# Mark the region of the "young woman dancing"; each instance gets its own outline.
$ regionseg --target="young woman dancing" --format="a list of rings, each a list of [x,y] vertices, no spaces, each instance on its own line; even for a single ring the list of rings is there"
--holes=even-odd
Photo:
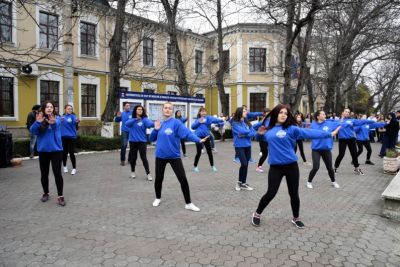
[[[181,185],[182,190],[186,204],[185,209],[196,211],[200,211],[200,209],[191,202],[189,186],[181,159],[180,150],[180,140],[185,139],[197,143],[203,143],[209,138],[207,137],[201,139],[195,135],[178,120],[172,117],[173,115],[173,105],[168,102],[163,105],[163,122],[156,121],[152,132],[150,136],[150,141],[157,141],[155,155],[156,153],[155,172],[155,190],[156,198],[152,204],[155,208],[160,205],[161,199],[162,186],[166,165],[170,164]]]
[[[76,175],[76,163],[75,150],[75,146],[77,135],[77,126],[80,121],[73,112],[73,107],[68,104],[65,106],[65,112],[61,119],[61,134],[63,149],[63,165],[64,173],[68,173],[67,160],[69,153],[72,166],[71,175]]]
[[[297,161],[297,157],[295,153],[294,148],[297,139],[309,139],[328,138],[334,136],[337,132],[337,130],[331,133],[312,129],[304,129],[299,127],[295,118],[288,107],[280,104],[276,106],[264,120],[270,118],[270,122],[267,128],[262,127],[258,133],[265,135],[268,144],[269,152],[268,162],[270,166],[268,176],[268,189],[266,193],[261,199],[257,209],[253,215],[251,223],[255,226],[259,226],[261,215],[264,210],[275,196],[278,191],[281,181],[285,175],[290,197],[293,216],[291,222],[298,228],[304,228],[304,225],[299,216],[300,202],[298,187],[299,187],[299,170]]]
[[[146,154],[147,146],[147,140],[146,129],[154,127],[154,123],[147,118],[146,112],[143,106],[137,104],[132,112],[132,118],[125,122],[125,126],[129,131],[130,158],[131,172],[130,178],[136,178],[135,169],[137,158],[138,151],[139,153],[145,169],[148,181],[152,181],[152,176],[151,176],[148,162]]]

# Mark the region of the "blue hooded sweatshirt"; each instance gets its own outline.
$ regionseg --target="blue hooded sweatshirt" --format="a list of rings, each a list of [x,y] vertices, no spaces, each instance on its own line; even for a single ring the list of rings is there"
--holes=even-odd
[[[200,143],[201,139],[195,135],[177,119],[172,118],[161,122],[161,126],[159,130],[154,129],[150,135],[150,142],[157,141],[156,147],[155,154],[157,158],[168,159],[176,159],[181,157],[180,150],[180,139],[185,139],[196,143]]]
[[[61,123],[61,136],[63,137],[76,139],[77,137],[77,132],[76,128],[77,122],[77,117],[73,114],[65,114],[62,116]]]
[[[130,120],[126,121],[125,126],[129,131],[129,142],[147,142],[146,129],[148,128],[152,128],[154,127],[154,123],[146,117],[145,117],[141,119],[136,118],[128,119]]]
[[[311,124],[310,129],[320,130],[328,133],[332,133],[335,129],[341,125],[342,124],[338,121],[325,120],[325,121],[320,123],[317,121],[313,121]],[[311,144],[311,148],[312,150],[321,151],[327,151],[325,150],[331,151],[333,147],[333,139],[330,135],[330,137],[322,139],[313,139]]]
[[[250,147],[251,145],[251,138],[255,136],[256,132],[253,128],[248,126],[245,122],[241,120],[242,121],[233,121],[232,124],[233,140],[233,144],[235,148],[246,147]]]
[[[361,141],[368,141],[369,139],[369,134],[370,130],[383,127],[388,124],[384,122],[375,122],[372,124],[368,124],[354,127],[356,134],[356,140]]]
[[[186,123],[187,119],[186,117],[182,117],[178,118],[175,118],[179,120],[184,124]]]
[[[117,122],[122,122],[121,131],[124,132],[129,132],[129,130],[125,125],[125,124],[128,120],[132,118],[132,111],[123,111],[120,117],[115,117],[114,121]]]
[[[195,129],[195,135],[201,138],[203,138],[209,135],[210,135],[210,130],[211,124],[215,123],[216,124],[224,121],[221,119],[216,118],[212,116],[206,116],[202,119],[204,119],[203,123],[200,123],[199,120],[201,118],[196,119],[192,125],[191,127],[194,131]]]
[[[293,163],[298,161],[297,156],[295,152],[296,140],[305,139],[311,139],[326,138],[331,137],[331,133],[323,131],[311,129],[307,129],[301,128],[297,126],[290,126],[284,129],[281,125],[278,125],[270,129],[264,134],[268,143],[269,154],[268,163],[271,165],[284,165]]]
[[[57,116],[56,121],[53,125],[49,124],[47,128],[43,131],[40,131],[41,123],[37,121],[33,123],[30,129],[31,134],[37,135],[37,152],[54,152],[63,151],[61,136],[61,120],[59,116]]]
[[[368,124],[372,124],[375,122],[371,120],[369,120],[345,119],[341,120],[343,121],[338,121],[342,123],[341,124],[341,129],[339,130],[338,137],[340,139],[348,139],[355,138],[354,126],[360,126]]]

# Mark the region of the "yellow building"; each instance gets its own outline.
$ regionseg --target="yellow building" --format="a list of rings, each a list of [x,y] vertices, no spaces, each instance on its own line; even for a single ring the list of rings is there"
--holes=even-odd
[[[98,125],[107,99],[109,83],[109,50],[108,45],[114,26],[114,20],[107,1],[97,0],[96,4],[76,12],[70,21],[68,15],[75,7],[68,5],[68,1],[35,1],[37,4],[26,4],[22,9],[16,1],[0,0],[1,31],[0,70],[0,124],[6,124],[15,136],[26,136],[25,123],[32,106],[48,99],[53,100],[61,113],[66,102],[74,105],[74,111],[81,120],[83,126]],[[224,56],[227,68],[225,79],[225,90],[228,95],[230,114],[239,106],[247,105],[251,111],[261,111],[265,107],[272,107],[278,103],[282,85],[282,74],[284,42],[282,38],[283,30],[277,26],[262,24],[238,24],[224,29]],[[123,90],[164,94],[179,94],[173,58],[169,45],[169,37],[165,26],[141,17],[129,15],[125,29],[122,52],[124,65],[121,86]],[[186,69],[186,73],[192,96],[205,97],[209,115],[220,114],[221,108],[218,91],[215,84],[215,74],[218,67],[217,36],[215,32],[197,34],[188,29],[179,31],[179,43]],[[66,89],[68,84],[72,85],[70,90]]]

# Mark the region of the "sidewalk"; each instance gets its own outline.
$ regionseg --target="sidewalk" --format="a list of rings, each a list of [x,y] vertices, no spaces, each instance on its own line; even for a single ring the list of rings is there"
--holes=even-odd
[[[64,191],[67,207],[57,207],[54,177],[50,175],[50,200],[46,203],[39,202],[42,193],[38,160],[23,161],[22,167],[0,169],[0,266],[264,266],[400,266],[400,223],[380,217],[383,201],[379,198],[392,176],[382,174],[382,160],[376,156],[379,149],[379,144],[372,144],[374,166],[360,165],[366,176],[353,175],[348,151],[338,171],[337,180],[342,188],[336,190],[331,186],[323,163],[313,182],[314,189],[307,189],[305,185],[311,166],[300,165],[300,177],[301,217],[306,225],[306,229],[298,230],[290,223],[291,211],[286,182],[282,182],[281,188],[276,197],[262,215],[261,227],[256,228],[250,225],[250,218],[267,187],[267,165],[265,164],[266,173],[255,173],[255,163],[249,166],[248,183],[256,189],[251,192],[235,192],[234,185],[237,180],[239,165],[232,161],[234,153],[231,141],[216,143],[217,152],[214,157],[218,173],[211,172],[206,153],[201,156],[198,174],[191,171],[195,153],[195,146],[187,146],[189,158],[183,159],[190,186],[192,201],[202,210],[197,213],[185,210],[183,197],[177,180],[170,167],[166,169],[161,206],[154,208],[151,204],[154,199],[154,182],[145,181],[145,173],[140,158],[136,169],[137,179],[129,179],[130,166],[119,166],[119,152],[81,155],[77,156],[77,175],[64,174]],[[148,149],[148,157],[151,170],[154,171],[154,149]],[[258,159],[259,146],[253,142],[253,158]],[[311,160],[309,143],[305,143],[306,157]],[[365,160],[365,151],[359,159],[362,164]],[[338,151],[334,151],[334,159]]]

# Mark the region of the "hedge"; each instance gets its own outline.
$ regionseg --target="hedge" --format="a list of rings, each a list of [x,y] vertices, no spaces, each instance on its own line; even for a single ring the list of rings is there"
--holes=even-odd
[[[93,151],[114,150],[120,148],[120,138],[119,136],[111,138],[105,138],[100,136],[94,135],[79,135],[76,142],[76,151]],[[29,144],[30,142],[28,138],[23,140],[15,140],[13,144],[13,157],[28,157],[30,153]],[[232,139],[232,134],[231,130],[225,130],[225,139]],[[212,131],[216,140],[220,140],[220,136],[219,132]]]

